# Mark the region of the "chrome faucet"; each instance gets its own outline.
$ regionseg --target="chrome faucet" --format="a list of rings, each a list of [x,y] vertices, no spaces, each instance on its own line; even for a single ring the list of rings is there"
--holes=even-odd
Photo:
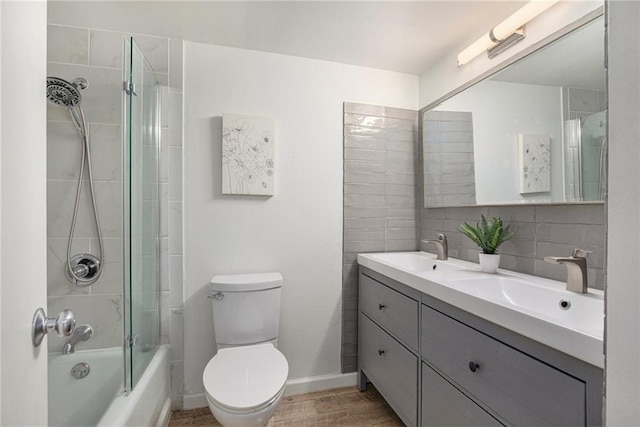
[[[63,345],[62,350],[63,355],[69,354],[73,354],[75,351],[75,347],[78,343],[87,341],[91,338],[93,334],[93,330],[90,325],[80,325],[76,327],[72,335],[66,339]]]
[[[443,233],[439,233],[436,240],[421,240],[421,242],[426,244],[431,243],[435,243],[437,247],[437,260],[448,260],[448,243],[446,235]]]
[[[572,253],[571,257],[544,257],[544,261],[554,264],[564,264],[567,269],[567,290],[579,293],[586,293],[588,289],[587,282],[587,255],[592,252],[576,248],[575,248]]]

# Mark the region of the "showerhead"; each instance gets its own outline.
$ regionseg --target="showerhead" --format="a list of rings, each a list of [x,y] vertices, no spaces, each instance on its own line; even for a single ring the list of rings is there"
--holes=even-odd
[[[81,95],[79,89],[85,89],[87,85],[86,80],[81,78],[77,79],[70,83],[63,79],[56,77],[47,77],[47,97],[50,102],[67,107],[72,107],[78,105],[81,100]]]

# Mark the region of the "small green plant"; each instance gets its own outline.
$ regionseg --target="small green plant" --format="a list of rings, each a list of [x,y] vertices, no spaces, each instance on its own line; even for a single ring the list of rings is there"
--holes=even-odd
[[[481,248],[483,253],[488,254],[496,254],[498,247],[503,243],[513,237],[516,233],[518,229],[512,229],[511,224],[504,227],[502,219],[498,217],[493,217],[487,221],[485,216],[481,214],[481,221],[474,226],[466,222],[461,225],[459,231],[472,240],[477,245]]]

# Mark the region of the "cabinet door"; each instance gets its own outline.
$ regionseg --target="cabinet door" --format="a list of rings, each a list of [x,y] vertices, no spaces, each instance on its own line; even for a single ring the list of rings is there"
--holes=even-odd
[[[585,383],[569,375],[469,327],[427,306],[422,307],[422,357],[468,394],[484,404],[506,421],[516,425],[577,426],[586,424],[586,394]]]
[[[397,339],[416,351],[418,348],[418,330],[419,302],[364,275],[360,275],[360,309],[381,326],[394,335]]]
[[[418,362],[418,358],[369,319],[361,312],[359,325],[360,335],[360,368],[380,392],[385,399],[403,421],[410,426],[416,426],[417,420]]]
[[[499,422],[461,392],[423,362],[422,367],[422,427],[443,426],[469,427],[492,426],[503,426]]]

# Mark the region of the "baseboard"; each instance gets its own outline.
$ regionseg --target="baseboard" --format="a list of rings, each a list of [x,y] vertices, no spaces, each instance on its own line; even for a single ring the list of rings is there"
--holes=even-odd
[[[353,386],[357,385],[357,373],[348,373],[346,374],[334,374],[303,378],[291,380],[287,381],[287,386],[285,390],[285,396],[308,393],[312,392],[328,390],[338,388]]]
[[[285,396],[307,393],[345,387],[354,386],[357,384],[357,373],[349,373],[347,374],[336,374],[326,375],[296,379],[287,381],[287,385],[285,391]],[[183,409],[186,410],[209,406],[203,392],[197,394],[185,395],[183,401]]]

